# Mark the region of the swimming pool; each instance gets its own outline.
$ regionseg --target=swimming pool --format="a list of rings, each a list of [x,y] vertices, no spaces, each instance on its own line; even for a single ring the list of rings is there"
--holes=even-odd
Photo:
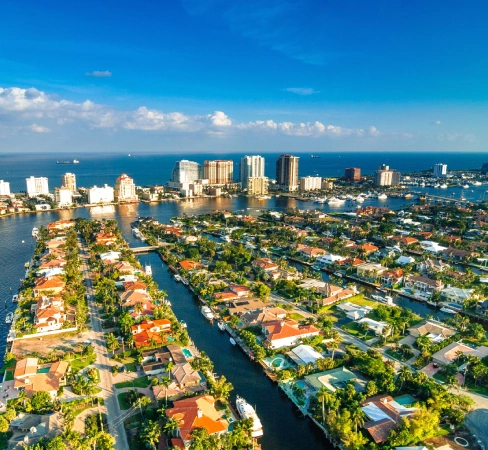
[[[271,366],[274,368],[280,369],[283,368],[286,363],[286,360],[282,357],[275,357],[271,362]]]
[[[401,405],[404,406],[412,405],[415,401],[415,399],[411,396],[407,394],[405,395],[403,395],[396,398],[394,400]]]
[[[192,352],[188,349],[187,348],[183,348],[182,351],[183,355],[187,358],[189,358],[193,357],[193,356]]]
[[[50,367],[44,367],[46,368],[41,368],[37,370],[37,373],[42,374],[48,373],[50,369]]]

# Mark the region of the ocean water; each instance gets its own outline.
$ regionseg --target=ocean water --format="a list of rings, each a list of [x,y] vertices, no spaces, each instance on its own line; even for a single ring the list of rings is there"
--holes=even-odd
[[[105,184],[114,185],[116,178],[123,172],[134,178],[136,184],[142,186],[159,184],[163,185],[169,180],[175,162],[183,158],[203,163],[205,159],[231,159],[235,162],[234,169],[236,178],[238,174],[238,164],[243,154],[197,154],[193,155],[171,154],[135,154],[130,157],[126,154],[52,154],[0,154],[0,179],[11,182],[11,191],[18,192],[26,190],[25,179],[31,175],[48,177],[51,191],[61,184],[60,176],[66,172],[76,173],[78,187],[88,187]],[[311,158],[310,154],[295,154],[300,157],[299,176],[308,176],[337,177],[342,176],[346,167],[360,167],[363,174],[372,174],[380,164],[387,164],[391,167],[402,172],[407,172],[430,169],[435,164],[440,162],[448,164],[448,170],[479,169],[484,162],[488,162],[488,153],[420,153],[382,152],[330,153],[315,154],[321,158]],[[262,154],[266,161],[265,171],[268,177],[275,178],[276,160],[280,153]],[[76,158],[81,162],[76,165],[57,165],[56,160],[72,160]]]

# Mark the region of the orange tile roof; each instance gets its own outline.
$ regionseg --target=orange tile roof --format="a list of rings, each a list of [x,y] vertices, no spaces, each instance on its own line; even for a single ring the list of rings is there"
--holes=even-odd
[[[193,270],[198,269],[203,267],[202,264],[199,263],[191,260],[182,260],[184,261],[180,261],[179,264],[184,270]]]
[[[35,290],[46,289],[46,290],[56,288],[64,288],[65,284],[61,277],[57,276],[52,276],[54,277],[42,277],[39,279],[35,281]]]
[[[284,321],[280,321],[267,322],[264,326],[268,332],[266,336],[268,339],[272,341],[291,337],[300,336],[311,333],[317,333],[320,331],[312,325],[307,325],[299,327],[297,322],[293,320]]]
[[[145,290],[147,289],[147,285],[142,282],[138,281],[134,281],[136,282],[124,282],[123,284],[125,291]]]

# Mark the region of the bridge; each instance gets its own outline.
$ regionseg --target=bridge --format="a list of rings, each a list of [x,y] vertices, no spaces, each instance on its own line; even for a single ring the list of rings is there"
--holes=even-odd
[[[130,248],[134,254],[143,253],[153,252],[157,250],[161,246],[145,246],[141,247],[138,247]]]

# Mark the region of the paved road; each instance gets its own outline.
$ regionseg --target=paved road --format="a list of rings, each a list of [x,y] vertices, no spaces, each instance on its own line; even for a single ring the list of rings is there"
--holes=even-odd
[[[106,410],[108,418],[108,425],[110,434],[115,438],[115,450],[129,450],[129,446],[124,426],[123,419],[128,415],[127,411],[120,411],[113,384],[111,369],[111,363],[103,334],[102,325],[94,299],[94,293],[93,286],[88,265],[89,254],[86,248],[81,244],[81,250],[82,267],[85,283],[90,300],[88,302],[91,325],[91,331],[86,334],[89,342],[93,344],[97,359],[95,365],[99,370],[101,380],[99,386],[102,390],[100,395],[104,400]]]

